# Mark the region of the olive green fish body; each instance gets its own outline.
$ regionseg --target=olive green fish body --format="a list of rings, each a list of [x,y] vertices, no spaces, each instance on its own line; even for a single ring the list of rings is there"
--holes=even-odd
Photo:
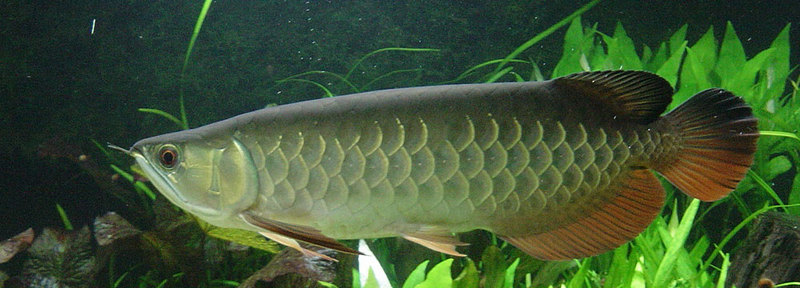
[[[352,112],[359,117],[339,120],[340,111],[328,110],[326,114],[288,120],[261,119],[241,128],[241,142],[248,148],[258,169],[261,190],[257,207],[252,208],[266,218],[313,227],[334,238],[366,238],[396,236],[408,229],[419,229],[418,225],[435,225],[459,232],[480,228],[490,230],[513,230],[517,225],[534,226],[559,225],[552,217],[561,214],[568,205],[593,202],[593,193],[602,189],[630,163],[642,162],[657,148],[652,139],[660,139],[660,135],[644,127],[598,127],[595,121],[581,121],[533,103],[550,103],[567,98],[537,101],[540,85],[521,86],[513,84],[496,84],[495,105],[454,105],[444,102],[440,106],[401,101],[385,110],[367,106]],[[503,96],[509,90],[528,90],[517,97]],[[456,90],[470,91],[470,86],[455,86]],[[452,101],[464,101],[472,95],[466,94]],[[529,220],[524,223],[506,221],[513,218]],[[619,128],[628,128],[626,140]],[[416,95],[413,90],[404,92],[409,96]]]
[[[131,151],[145,170],[156,186],[174,203],[216,225],[265,232],[271,237],[297,239],[325,246],[329,238],[346,239],[400,236],[437,250],[456,255],[450,233],[481,229],[492,231],[529,254],[548,260],[593,255],[620,245],[642,231],[661,209],[664,191],[648,169],[657,170],[685,192],[707,201],[725,196],[749,167],[757,133],[749,108],[728,92],[708,91],[686,104],[664,117],[658,117],[670,102],[671,88],[662,78],[642,72],[614,71],[578,74],[543,82],[453,85],[386,90],[310,101],[256,111],[203,127],[142,140]],[[165,167],[163,158],[170,150],[178,160],[176,167]],[[682,158],[682,152],[695,158]]]

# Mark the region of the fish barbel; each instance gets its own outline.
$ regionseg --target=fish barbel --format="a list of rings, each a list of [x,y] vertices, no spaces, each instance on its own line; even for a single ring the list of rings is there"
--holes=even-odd
[[[702,91],[662,117],[674,91],[666,80],[645,71],[607,71],[580,73],[540,82],[447,85],[384,90],[308,101],[263,109],[197,128],[140,140],[128,151],[155,186],[169,201],[215,226],[255,231],[276,241],[309,254],[314,252],[300,247],[299,241],[351,253],[358,252],[334,240],[400,236],[440,252],[458,256],[456,233],[479,229],[489,230],[526,253],[541,259],[570,259],[599,254],[627,242],[643,231],[661,210],[666,193],[650,169],[658,172],[684,193],[704,201],[718,200],[733,190],[750,167],[759,134],[751,109],[739,98],[721,88]]]

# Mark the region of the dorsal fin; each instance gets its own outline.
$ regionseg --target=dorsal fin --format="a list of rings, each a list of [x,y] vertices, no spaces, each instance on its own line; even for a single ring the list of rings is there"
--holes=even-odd
[[[661,115],[672,100],[673,89],[667,81],[659,76],[648,72],[640,71],[599,71],[577,73],[554,79],[553,83],[557,89],[564,89],[565,92],[578,94],[579,97],[588,97],[608,107],[616,117],[642,124],[646,124],[655,120]]]

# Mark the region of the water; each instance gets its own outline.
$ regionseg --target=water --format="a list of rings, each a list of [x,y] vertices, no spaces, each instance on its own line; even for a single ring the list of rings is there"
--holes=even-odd
[[[31,226],[39,232],[43,227],[64,227],[55,206],[61,204],[76,228],[90,224],[94,218],[108,211],[118,211],[136,225],[149,226],[151,221],[139,218],[132,205],[121,200],[108,191],[132,188],[124,180],[116,179],[108,164],[117,162],[124,170],[130,162],[119,154],[112,162],[90,140],[103,145],[108,142],[125,147],[141,138],[176,130],[180,127],[160,116],[139,112],[137,108],[159,108],[178,116],[178,94],[183,90],[190,127],[194,127],[273,104],[284,104],[324,96],[322,88],[296,82],[275,82],[301,72],[321,70],[345,74],[361,56],[381,48],[392,47],[434,48],[440,52],[385,52],[366,59],[353,73],[350,80],[361,90],[432,84],[450,80],[475,64],[503,57],[532,37],[583,5],[570,1],[425,1],[402,3],[391,1],[214,1],[182,79],[180,75],[187,44],[202,3],[198,1],[34,1],[6,0],[0,3],[0,114],[0,166],[0,239],[6,239]],[[652,47],[665,40],[684,23],[689,23],[688,41],[693,44],[711,24],[720,39],[727,21],[732,21],[749,57],[768,47],[775,36],[789,21],[797,25],[800,1],[773,1],[767,4],[750,1],[697,1],[679,4],[672,1],[609,1],[601,3],[582,16],[584,23],[598,23],[598,29],[611,35],[617,22],[622,23],[639,49],[644,43]],[[564,27],[518,57],[536,61],[546,78],[561,55]],[[336,95],[354,92],[353,88],[331,77],[315,77]],[[792,47],[800,47],[800,28],[791,31]],[[398,69],[404,72],[372,82],[377,77]],[[791,63],[796,66],[800,57],[794,50]],[[88,156],[81,162],[78,155]]]

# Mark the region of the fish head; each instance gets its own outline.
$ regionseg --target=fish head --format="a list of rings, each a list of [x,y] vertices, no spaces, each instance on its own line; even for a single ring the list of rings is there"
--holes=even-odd
[[[172,203],[214,225],[222,227],[236,227],[237,215],[255,203],[259,184],[256,167],[246,147],[234,137],[211,137],[188,130],[139,140],[129,151],[150,181]]]

